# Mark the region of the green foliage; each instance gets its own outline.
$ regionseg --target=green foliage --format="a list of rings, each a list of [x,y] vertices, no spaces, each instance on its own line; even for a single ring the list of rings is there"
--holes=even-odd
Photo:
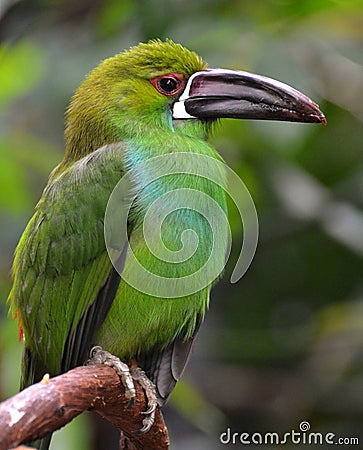
[[[43,64],[42,53],[39,46],[33,42],[28,40],[24,40],[13,46],[0,46],[0,107],[5,108],[11,100],[26,93],[40,81],[43,71]]]
[[[24,211],[33,211],[35,196],[30,188],[35,184],[33,178],[38,174],[45,179],[58,161],[59,155],[52,146],[40,139],[34,137],[28,134],[14,134],[0,140],[0,165],[1,169],[0,188],[0,210],[10,214],[21,213]],[[39,194],[39,187],[37,186],[37,194]],[[47,158],[43,157],[47,154]]]
[[[97,23],[96,28],[102,37],[112,36],[116,32],[121,28],[125,27],[128,23],[135,13],[135,2],[131,1],[108,0],[103,2],[99,13],[97,19]]]

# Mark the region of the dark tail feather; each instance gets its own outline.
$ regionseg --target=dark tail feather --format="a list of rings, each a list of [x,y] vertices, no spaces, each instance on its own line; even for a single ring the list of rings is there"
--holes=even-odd
[[[52,433],[50,433],[41,439],[27,444],[29,446],[33,448],[35,448],[39,450],[48,450],[50,446],[52,435]]]
[[[52,436],[52,433],[50,433],[40,440],[40,443],[39,450],[48,450],[49,448]]]
[[[148,377],[155,385],[160,406],[163,406],[168,400],[177,382],[180,378],[188,361],[195,338],[203,318],[199,316],[196,321],[195,329],[192,336],[186,340],[182,336],[178,336],[175,340],[162,350],[157,348],[151,349],[137,357],[138,364],[145,372]]]

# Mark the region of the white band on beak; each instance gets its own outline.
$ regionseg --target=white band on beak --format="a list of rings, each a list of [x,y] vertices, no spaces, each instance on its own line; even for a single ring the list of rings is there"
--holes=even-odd
[[[188,114],[187,111],[186,112],[184,101],[178,101],[174,103],[173,108],[173,112],[172,114],[174,119],[192,119],[197,117]]]
[[[183,92],[178,101],[174,103],[173,108],[173,118],[176,119],[192,119],[197,117],[188,114],[185,108],[184,100],[188,99],[192,82],[195,77],[202,73],[203,72],[196,72],[188,79],[187,83]]]

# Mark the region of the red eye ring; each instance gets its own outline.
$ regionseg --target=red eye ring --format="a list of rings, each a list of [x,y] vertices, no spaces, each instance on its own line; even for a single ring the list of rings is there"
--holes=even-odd
[[[173,96],[177,94],[183,90],[186,84],[184,76],[180,74],[176,73],[169,73],[164,75],[158,76],[151,79],[150,82],[155,88],[158,92],[166,96]]]

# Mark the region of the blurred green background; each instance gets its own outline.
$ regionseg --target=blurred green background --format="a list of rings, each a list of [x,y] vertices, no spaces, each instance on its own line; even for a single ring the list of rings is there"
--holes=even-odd
[[[24,1],[0,0],[0,400],[17,392],[21,349],[16,324],[9,316],[6,300],[11,285],[10,272],[13,251],[43,189],[49,173],[62,157],[63,145],[64,111],[74,90],[87,72],[103,59],[149,38],[168,37],[200,53],[210,66],[253,71],[281,80],[301,90],[319,103],[328,120],[328,126],[224,120],[215,133],[213,142],[228,163],[243,179],[255,201],[260,223],[260,239],[256,255],[250,269],[238,284],[230,285],[229,278],[241,244],[242,232],[235,210],[230,211],[234,246],[224,279],[213,290],[211,306],[189,365],[165,412],[173,450],[229,448],[219,442],[219,437],[229,426],[233,432],[280,432],[299,431],[299,422],[308,421],[313,431],[344,437],[360,436],[359,448],[363,448],[363,146],[363,1],[277,0],[203,0],[199,1],[165,0],[30,0]],[[94,426],[90,427],[89,415],[85,415],[57,434],[52,448],[94,449]],[[104,441],[98,449],[112,448]],[[298,448],[292,444],[282,448]]]

